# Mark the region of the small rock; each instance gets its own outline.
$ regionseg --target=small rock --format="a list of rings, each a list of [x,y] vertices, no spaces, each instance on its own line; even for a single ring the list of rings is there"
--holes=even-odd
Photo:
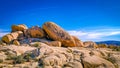
[[[89,41],[87,41],[83,43],[84,45],[84,47],[91,48],[97,48],[98,46],[95,42]]]
[[[14,39],[13,44],[18,45],[20,45],[19,41],[15,40]]]
[[[50,42],[44,42],[48,45],[57,47],[61,47],[61,42],[59,41],[52,41]]]

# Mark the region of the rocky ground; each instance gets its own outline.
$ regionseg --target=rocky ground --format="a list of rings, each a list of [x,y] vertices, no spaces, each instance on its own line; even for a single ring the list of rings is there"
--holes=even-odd
[[[31,45],[23,44],[25,45],[17,46],[16,45],[2,46],[0,49],[0,67],[3,68],[120,68],[120,52],[114,51],[110,50],[112,49],[104,48],[91,48],[75,47],[66,47],[68,48],[62,47],[58,47],[50,46],[46,44],[38,42],[33,42],[35,43],[31,43]],[[38,45],[37,47],[35,46]]]
[[[59,26],[56,24],[52,22],[45,22],[47,23],[43,24],[42,28],[38,26],[34,26],[30,28],[29,29],[26,25],[20,24],[22,25],[12,25],[11,28],[12,32],[2,37],[0,43],[0,68],[120,68],[120,51],[113,51],[113,49],[105,48],[103,48],[104,46],[100,46],[100,48],[97,44],[91,41],[82,42],[81,40],[74,36],[72,36]]]

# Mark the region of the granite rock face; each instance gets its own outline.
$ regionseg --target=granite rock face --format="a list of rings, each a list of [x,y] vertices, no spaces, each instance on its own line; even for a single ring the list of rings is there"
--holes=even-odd
[[[43,24],[43,28],[47,34],[52,40],[59,41],[63,44],[61,45],[68,47],[68,46],[73,47],[77,46],[75,44],[75,42],[71,35],[64,30],[59,26],[56,24],[52,22],[45,22],[47,23]]]
[[[21,31],[15,31],[17,32],[13,32],[4,36],[3,36],[1,40],[4,42],[9,44],[12,43],[13,40],[18,39],[18,37],[23,36],[23,32]]]
[[[85,48],[86,47],[93,48],[97,48],[98,47],[96,43],[92,41],[85,41],[87,42],[83,42]]]
[[[37,38],[44,38],[46,35],[42,28],[41,28],[37,26],[33,26],[33,27],[28,29],[24,31],[26,37]]]
[[[44,43],[55,46],[71,47],[84,47],[84,46],[83,42],[76,37],[75,36],[71,36],[69,33],[59,26],[53,22],[47,22],[43,24],[42,28],[37,26],[33,26],[32,28],[28,28],[27,26],[23,24],[19,25],[12,25],[12,29],[11,33],[8,34],[2,37],[2,41],[5,43],[10,44],[16,44],[16,42],[13,41],[16,40],[17,40],[17,44],[18,46],[18,43],[22,44],[24,43],[20,43],[24,40],[28,41],[28,43],[29,43],[33,42],[31,38],[34,38],[39,39],[37,42],[41,42],[40,39],[45,39],[47,42],[44,42]],[[53,42],[55,41],[59,41],[59,43]],[[59,45],[54,45],[54,44],[58,44]],[[27,39],[29,40],[26,40]]]
[[[53,22],[45,22],[42,27],[42,28],[38,26],[33,26],[30,28],[29,28],[25,25],[24,24],[16,25],[12,25],[11,30],[12,30],[11,33],[8,34],[2,37],[2,42],[8,44],[13,44],[18,45],[26,43],[28,44],[32,42],[42,42],[47,44],[51,46],[66,47],[89,47],[96,48],[97,46],[97,44],[91,41],[92,42],[83,42],[79,39],[76,37],[71,35],[66,31],[58,25]]]

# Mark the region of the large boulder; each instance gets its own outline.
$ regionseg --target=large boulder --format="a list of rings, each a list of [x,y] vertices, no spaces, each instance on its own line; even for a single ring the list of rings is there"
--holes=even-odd
[[[12,40],[14,40],[12,36],[10,34],[6,34],[8,35],[3,36],[1,40],[6,43],[8,44],[11,43]]]
[[[75,42],[76,46],[81,47],[83,47],[84,46],[82,41],[77,38],[76,36],[72,36]]]
[[[28,28],[26,25],[22,24],[18,25],[12,25],[11,29],[12,27],[12,32],[18,31],[22,31]]]
[[[46,35],[42,28],[38,27],[39,26],[35,26],[29,29],[25,30],[24,29],[24,33],[26,37],[37,38],[44,38]]]
[[[93,48],[97,48],[98,46],[95,42],[89,41],[87,41],[83,43],[84,45],[84,47]]]
[[[18,39],[18,37],[23,37],[23,32],[21,31],[18,31],[14,32],[10,33],[10,34],[13,38],[14,39]]]
[[[1,40],[6,43],[9,44],[14,40],[19,38],[18,37],[22,36],[21,37],[23,36],[23,32],[21,31],[15,31],[17,32],[13,32],[4,36],[3,36]]]
[[[68,34],[70,33],[68,33],[59,26],[56,24],[52,22],[45,22],[47,23],[43,24],[43,28],[49,37],[51,39],[56,41],[60,41],[61,42],[63,46],[70,47],[74,47],[75,45],[76,47],[75,42],[71,35]]]

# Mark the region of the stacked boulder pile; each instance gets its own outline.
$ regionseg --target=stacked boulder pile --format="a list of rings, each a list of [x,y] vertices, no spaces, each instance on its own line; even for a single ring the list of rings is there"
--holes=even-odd
[[[11,29],[12,29],[11,33],[8,34],[2,37],[1,41],[2,39],[2,43],[3,42],[7,44],[12,44],[19,45],[24,43],[28,43],[28,44],[35,41],[42,42],[52,46],[56,46],[71,47],[82,47],[84,46],[83,42],[76,37],[74,36],[72,36],[67,32],[59,26],[56,24],[52,22],[47,22],[43,24],[42,28],[38,26],[33,26],[32,28],[28,28],[27,26],[23,24],[19,25],[12,25]]]
[[[2,37],[0,44],[1,46],[1,42],[4,43],[8,45],[10,44],[10,46],[4,46],[0,47],[0,67],[7,68],[120,68],[120,52],[112,51],[111,49],[105,48],[97,48],[98,46],[97,44],[91,41],[89,41],[83,42],[76,37],[71,35],[59,26],[56,24],[52,22],[47,22],[43,24],[42,28],[37,26],[33,26],[32,28],[28,28],[27,26],[22,24],[20,25],[14,25],[11,27],[12,29],[11,33],[8,34]],[[16,45],[13,45],[14,44]],[[17,45],[19,46],[16,46]]]

